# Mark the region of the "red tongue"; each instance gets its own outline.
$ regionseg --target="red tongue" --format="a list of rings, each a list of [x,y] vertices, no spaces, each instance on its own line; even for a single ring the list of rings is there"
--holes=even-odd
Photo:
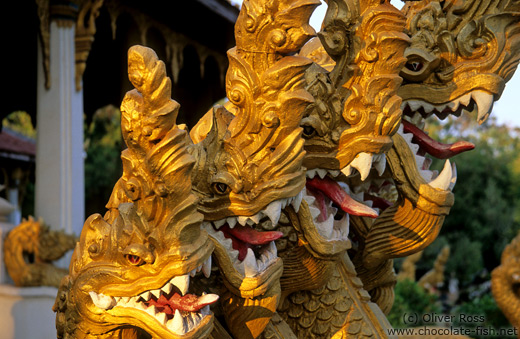
[[[351,215],[375,218],[378,216],[377,212],[371,208],[355,200],[341,188],[337,182],[327,177],[321,179],[317,176],[312,179],[307,179],[306,187],[311,189],[318,190],[326,195],[330,199],[343,209],[342,210]]]
[[[406,133],[412,133],[413,137],[412,141],[420,146],[420,148],[427,152],[429,154],[439,159],[447,159],[452,157],[463,152],[471,150],[475,148],[475,145],[469,142],[465,141],[459,141],[455,143],[451,144],[444,144],[437,141],[431,138],[425,133],[420,129],[411,123],[403,119],[402,121],[405,134]]]
[[[165,313],[165,314],[173,316],[175,312],[175,310],[191,312],[196,312],[198,311],[207,305],[210,305],[218,300],[218,296],[214,294],[209,294],[199,297],[192,294],[188,294],[184,296],[179,295],[178,293],[174,293],[168,300],[162,293],[158,301],[152,298],[147,302],[145,303],[148,307],[155,306],[159,312]]]
[[[233,228],[230,228],[227,223],[218,229],[223,232],[226,237],[232,239],[233,248],[239,251],[238,260],[243,261],[247,254],[247,249],[253,246],[259,246],[267,244],[282,237],[284,233],[277,231],[257,231],[247,226],[242,226],[238,224]]]

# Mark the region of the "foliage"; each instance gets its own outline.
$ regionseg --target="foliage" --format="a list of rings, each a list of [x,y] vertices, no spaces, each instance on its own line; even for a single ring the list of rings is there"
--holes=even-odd
[[[15,111],[2,120],[2,126],[8,128],[13,131],[17,132],[27,137],[34,139],[36,138],[36,130],[33,125],[30,115],[24,111]]]
[[[398,281],[395,287],[395,299],[393,307],[387,317],[389,321],[394,328],[402,328],[410,325],[417,326],[424,324],[420,316],[417,318],[417,322],[412,324],[405,323],[403,317],[407,314],[421,315],[431,313],[440,313],[441,309],[436,295],[430,294],[427,292],[415,282],[407,279],[402,281]]]
[[[92,122],[85,131],[85,148],[87,155],[85,162],[85,187],[86,215],[102,212],[110,196],[113,186],[122,174],[120,155],[123,143],[120,128],[120,111],[112,106],[107,106],[97,111],[94,115]]]
[[[479,336],[477,331],[475,331],[476,326],[481,326],[487,328],[503,329],[510,328],[511,326],[496,304],[496,303],[491,294],[489,292],[481,296],[474,298],[470,301],[462,304],[452,311],[455,320],[453,324],[454,326],[468,328],[472,329],[472,333],[474,333],[473,338],[487,338],[490,336]]]
[[[500,255],[504,247],[514,236],[520,227],[520,131],[503,125],[498,125],[492,120],[481,126],[476,125],[474,117],[464,115],[458,118],[452,118],[443,123],[433,122],[428,124],[428,131],[433,138],[446,143],[451,143],[461,139],[473,142],[476,146],[474,150],[459,155],[450,160],[457,164],[458,180],[453,191],[455,195],[455,203],[444,223],[440,237],[450,244],[452,251],[446,269],[448,277],[454,273],[463,285],[469,285],[484,268],[488,273],[499,264]],[[435,168],[441,168],[444,161],[436,161]]]

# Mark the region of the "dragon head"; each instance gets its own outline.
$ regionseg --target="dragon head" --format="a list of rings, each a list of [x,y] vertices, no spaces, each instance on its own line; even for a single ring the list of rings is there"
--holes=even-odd
[[[203,226],[215,242],[215,257],[226,287],[234,296],[224,312],[232,333],[238,337],[255,336],[260,333],[245,333],[235,329],[250,321],[248,309],[258,310],[260,305],[272,311],[262,318],[269,320],[277,305],[279,297],[265,297],[279,293],[279,281],[283,268],[274,242],[284,235],[277,228],[283,209],[299,207],[305,182],[305,172],[302,166],[304,154],[300,123],[303,110],[314,99],[305,89],[304,72],[312,63],[309,59],[293,55],[315,32],[308,23],[312,11],[320,2],[316,0],[278,0],[268,1],[244,1],[235,28],[236,47],[228,51],[229,67],[226,78],[226,88],[229,101],[225,106],[213,108],[190,132],[194,144],[191,152],[198,159],[192,179],[193,189],[200,199],[199,210],[204,216]],[[232,309],[231,305],[255,298],[263,299],[250,307],[238,306]],[[265,320],[263,325],[249,328],[262,331],[266,324]]]
[[[434,0],[406,4],[403,11],[407,17],[407,29],[413,44],[404,52],[408,60],[401,73],[405,81],[398,94],[403,98],[403,110],[408,119],[420,128],[424,127],[424,119],[434,115],[443,120],[449,115],[460,116],[462,112],[477,111],[478,122],[482,123],[489,117],[494,101],[499,99],[507,82],[512,76],[517,67],[520,57],[517,52],[520,48],[520,2],[516,0],[483,1],[471,0],[461,0],[439,1]]]
[[[331,258],[350,247],[349,234],[349,216],[377,216],[377,212],[362,202],[362,198],[356,196],[352,185],[362,185],[373,167],[381,174],[385,169],[384,153],[392,146],[392,136],[397,130],[401,118],[400,99],[396,94],[402,79],[398,75],[406,60],[402,55],[410,40],[404,33],[405,17],[387,2],[375,1],[342,1],[330,0],[325,18],[319,33],[320,41],[314,39],[301,50],[300,55],[311,58],[315,63],[306,73],[307,89],[316,100],[305,109],[301,124],[305,141],[305,152],[304,165],[307,169],[307,180],[303,198],[309,221],[301,217],[296,223],[302,227],[298,242],[308,243],[308,248],[316,257]]]
[[[212,328],[213,318],[208,306],[218,299],[218,295],[210,294],[199,296],[190,293],[190,280],[199,270],[208,273],[213,245],[206,233],[200,229],[202,215],[197,212],[197,198],[191,192],[191,176],[194,160],[187,152],[187,133],[175,125],[179,105],[171,99],[171,81],[166,76],[164,65],[150,49],[135,45],[128,51],[129,77],[136,89],[127,93],[121,106],[123,136],[128,148],[122,152],[123,174],[115,187],[107,207],[110,209],[104,217],[96,213],[87,219],[73,255],[68,276],[64,279],[54,308],[57,313],[57,326],[59,335],[77,337],[81,332],[103,337],[112,337],[114,332],[135,331],[162,338],[202,338],[208,336]]]

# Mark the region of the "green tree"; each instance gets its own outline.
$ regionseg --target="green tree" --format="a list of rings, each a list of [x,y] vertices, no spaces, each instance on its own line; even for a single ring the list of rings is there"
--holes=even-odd
[[[479,127],[472,116],[464,115],[456,119],[449,119],[443,123],[434,123],[429,125],[429,133],[438,140],[448,143],[463,139],[475,143],[475,149],[457,156],[450,160],[456,163],[458,175],[457,183],[453,191],[455,195],[455,203],[445,221],[440,234],[452,247],[451,257],[447,264],[447,277],[453,272],[463,284],[469,284],[476,275],[484,268],[489,272],[499,264],[500,255],[504,247],[514,236],[519,228],[520,190],[520,146],[519,131],[503,125],[498,125],[493,120]],[[443,161],[435,161],[433,167],[441,168]]]
[[[85,148],[87,155],[85,162],[85,188],[86,216],[95,213],[103,213],[105,206],[108,201],[114,185],[121,175],[122,171],[120,156],[123,144],[120,127],[120,111],[116,108],[112,106],[107,106],[97,111],[94,115],[91,123],[85,130]]]

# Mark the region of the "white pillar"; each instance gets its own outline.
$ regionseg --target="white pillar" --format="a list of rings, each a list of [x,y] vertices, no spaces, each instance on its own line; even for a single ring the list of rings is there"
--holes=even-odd
[[[35,217],[42,217],[47,224],[54,230],[63,230],[67,233],[79,235],[84,221],[84,166],[83,133],[83,91],[76,91],[75,80],[75,45],[74,41],[75,31],[74,25],[70,27],[63,27],[52,20],[50,30],[50,89],[45,88],[45,80],[42,62],[42,52],[38,52],[37,135]]]

